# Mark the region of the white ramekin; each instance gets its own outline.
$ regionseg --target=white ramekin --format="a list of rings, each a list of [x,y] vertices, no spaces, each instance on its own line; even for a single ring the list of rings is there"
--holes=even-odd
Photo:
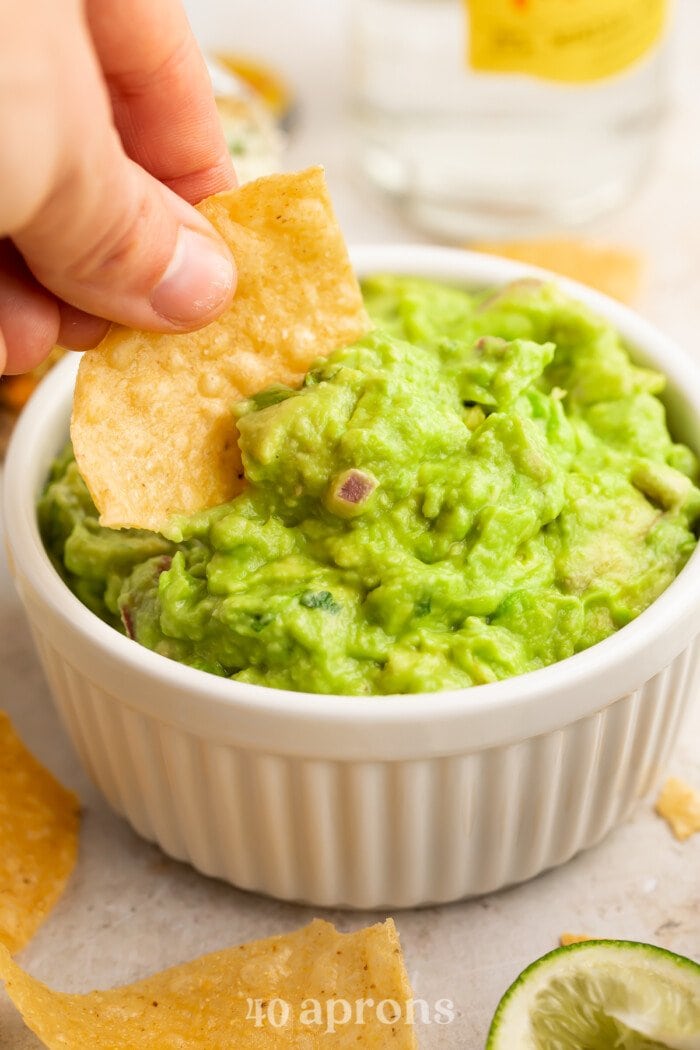
[[[292,693],[228,681],[172,662],[135,644],[100,621],[70,593],[47,559],[37,529],[35,503],[53,456],[65,442],[77,360],[71,355],[43,381],[19,421],[7,458],[4,503],[11,566],[58,709],[86,769],[114,808],[167,853],[245,889],[323,906],[399,908],[481,894],[528,878],[591,845],[624,818],[659,778],[689,701],[700,654],[700,551],[660,598],[634,622],[609,639],[556,665],[500,683],[435,694],[361,698]],[[700,450],[700,382],[697,365],[669,340],[629,310],[588,289],[563,280],[559,283],[617,326],[641,361],[659,367],[669,378],[667,402],[675,434]],[[450,249],[396,246],[357,249],[353,256],[360,275],[379,271],[415,274],[470,286],[497,286],[536,270],[498,259]]]

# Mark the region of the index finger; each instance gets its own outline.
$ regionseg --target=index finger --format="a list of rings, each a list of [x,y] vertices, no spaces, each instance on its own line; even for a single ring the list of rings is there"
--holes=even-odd
[[[88,0],[86,9],[91,35],[111,97],[114,119],[126,152],[140,165],[190,203],[196,203],[207,195],[235,186],[236,179],[217,112],[208,71],[179,0],[121,0],[116,4],[106,4],[101,0]]]

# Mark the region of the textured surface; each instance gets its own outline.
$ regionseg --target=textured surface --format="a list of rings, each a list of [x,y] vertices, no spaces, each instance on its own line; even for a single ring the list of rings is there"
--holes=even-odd
[[[114,816],[89,784],[58,725],[23,619],[6,575],[0,572],[0,706],[7,707],[30,745],[86,803],[83,855],[66,897],[22,957],[22,963],[53,986],[76,991],[134,980],[205,951],[299,927],[317,911],[238,892],[165,858],[159,850],[140,841],[122,820]],[[557,945],[561,932],[574,929],[598,936],[648,940],[698,958],[700,954],[700,836],[678,844],[647,801],[635,808],[632,819],[598,846],[559,869],[516,888],[467,903],[396,915],[413,987],[431,1006],[440,998],[452,999],[457,1014],[451,1025],[420,1025],[421,1050],[482,1050],[488,1024],[502,992],[526,964]],[[269,5],[245,6],[245,19],[232,19],[229,0],[191,1],[196,26],[203,27],[209,6],[231,27],[228,40],[210,30],[209,41],[259,53],[281,64],[301,88],[304,119],[288,159],[292,168],[323,159],[341,222],[351,242],[416,240],[418,235],[348,174],[347,149],[337,117],[342,79],[339,75],[340,6],[317,0],[286,7],[288,18],[273,20]],[[700,152],[694,146],[700,113],[700,70],[694,52],[700,29],[700,10],[694,0],[681,0],[677,97],[666,149],[658,156],[653,177],[628,208],[593,231],[647,252],[651,271],[641,311],[692,350],[696,346],[698,322],[697,276],[700,271]],[[700,787],[700,702],[696,704],[668,770]],[[0,998],[0,1048],[34,1050],[39,1046],[4,998]],[[343,929],[356,929],[366,917],[331,914]],[[309,40],[309,48],[289,46],[289,40]]]
[[[116,681],[113,696],[69,663],[38,628],[35,639],[63,719],[84,764],[115,810],[126,817],[143,838],[159,843],[168,854],[245,889],[329,907],[407,908],[491,892],[541,873],[600,840],[659,779],[696,675],[700,643],[640,689],[588,718],[550,734],[504,747],[438,759],[395,762],[314,760],[240,749],[203,734],[201,739],[123,704]]]

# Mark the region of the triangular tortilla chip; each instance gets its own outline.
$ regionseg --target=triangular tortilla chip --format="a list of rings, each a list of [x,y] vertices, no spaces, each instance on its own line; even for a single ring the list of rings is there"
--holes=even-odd
[[[352,1050],[416,1050],[414,1027],[408,1020],[412,993],[403,964],[397,932],[392,920],[354,933],[340,934],[328,923],[318,920],[298,932],[216,952],[154,975],[138,983],[108,991],[77,995],[55,992],[27,974],[0,947],[0,978],[25,1021],[50,1050],[173,1050],[181,1048],[209,1050]]]
[[[638,297],[643,275],[643,260],[639,253],[624,248],[582,240],[553,238],[538,240],[478,242],[467,245],[471,250],[502,256],[518,261],[542,267],[584,283],[626,303],[633,303]]]
[[[217,320],[198,332],[180,335],[154,335],[115,326],[98,347],[82,356],[76,388],[71,433],[77,462],[101,516],[101,524],[114,527],[135,526],[160,531],[174,514],[190,513],[225,502],[242,488],[242,471],[232,404],[276,382],[297,386],[313,360],[361,337],[370,328],[360,291],[334,214],[321,167],[299,173],[269,176],[204,201],[199,208],[230,246],[238,268],[238,288],[231,307]]]

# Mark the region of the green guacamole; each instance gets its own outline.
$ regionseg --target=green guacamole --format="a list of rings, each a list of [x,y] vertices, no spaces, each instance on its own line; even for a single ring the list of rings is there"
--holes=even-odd
[[[605,638],[634,619],[668,586],[694,551],[700,508],[697,459],[691,451],[671,439],[660,399],[664,377],[632,363],[614,328],[550,285],[524,280],[498,292],[474,294],[416,279],[380,276],[364,282],[365,300],[377,327],[368,337],[315,363],[300,390],[274,387],[236,407],[247,489],[231,503],[173,523],[168,539],[148,532],[103,529],[69,450],[55,462],[38,509],[44,543],[68,585],[97,615],[150,649],[191,666],[241,681],[317,693],[390,694],[464,687],[514,676],[559,661]]]

